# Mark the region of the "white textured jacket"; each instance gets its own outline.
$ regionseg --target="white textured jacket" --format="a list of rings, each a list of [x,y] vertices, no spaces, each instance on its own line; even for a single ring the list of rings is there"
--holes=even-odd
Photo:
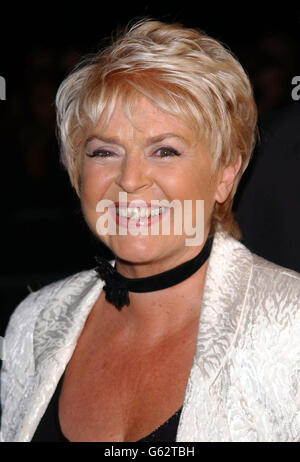
[[[293,442],[300,441],[300,274],[273,264],[253,254],[239,242],[224,233],[216,233],[207,272],[199,325],[196,351],[187,386],[177,434],[177,442]],[[31,440],[73,352],[88,315],[103,286],[95,270],[88,270],[51,284],[29,295],[16,309],[10,319],[5,336],[4,347],[4,358],[1,374],[1,402],[2,408],[1,441],[10,442],[26,442]]]

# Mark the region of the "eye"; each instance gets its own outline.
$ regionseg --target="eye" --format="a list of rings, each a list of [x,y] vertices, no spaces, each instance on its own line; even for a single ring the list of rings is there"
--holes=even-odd
[[[95,157],[99,157],[104,158],[114,156],[114,153],[110,151],[103,149],[98,149],[96,150],[95,150],[91,153],[86,153],[87,156],[92,158]]]
[[[172,148],[168,147],[161,147],[163,148],[159,148],[155,153],[157,153],[159,154],[158,157],[169,157],[180,156],[181,154],[176,150]]]

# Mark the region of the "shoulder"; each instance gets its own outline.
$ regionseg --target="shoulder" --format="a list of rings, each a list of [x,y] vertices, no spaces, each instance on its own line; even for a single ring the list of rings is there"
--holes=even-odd
[[[249,290],[248,300],[249,306],[253,315],[252,319],[255,320],[256,330],[262,329],[262,331],[269,332],[274,334],[274,340],[277,344],[282,346],[282,351],[288,346],[299,353],[300,319],[300,274],[287,268],[285,268],[266,260],[252,253],[253,259],[253,266],[251,284]]]
[[[253,347],[259,345],[258,350],[274,352],[275,356],[281,357],[283,352],[290,357],[294,355],[294,360],[299,361],[300,311],[300,274],[294,271],[271,262],[253,253],[248,250],[252,260],[250,276],[248,282],[247,292],[244,302],[243,319],[242,324],[245,330],[241,329],[244,333],[248,332],[247,337]]]
[[[15,309],[10,317],[5,333],[4,340],[4,359],[3,366],[13,360],[15,351],[28,351],[31,347],[33,334],[35,323],[39,315],[49,302],[56,298],[64,297],[64,294],[69,294],[77,290],[84,291],[85,286],[91,279],[95,279],[97,273],[93,270],[89,270],[76,273],[47,285],[36,291],[30,292],[25,299],[20,302]]]
[[[252,276],[253,280],[257,286],[257,289],[261,288],[276,295],[280,293],[285,294],[289,293],[291,297],[294,294],[300,294],[300,273],[276,264],[261,257],[253,253],[252,252],[253,270],[253,274]],[[300,303],[297,298],[293,301]]]
[[[65,288],[73,287],[75,288],[78,284],[84,286],[84,282],[95,276],[95,270],[89,270],[76,273],[46,285],[38,290],[30,292],[25,299],[20,302],[15,309],[10,317],[5,336],[9,333],[13,326],[17,324],[19,328],[29,317],[32,321],[49,301],[56,297],[59,292]]]
[[[243,281],[244,293],[244,300],[249,309],[260,310],[267,315],[272,311],[271,307],[278,311],[283,311],[287,316],[287,312],[293,318],[300,316],[300,273],[278,265],[259,256],[252,252],[242,243],[222,232],[218,237],[218,246],[217,257],[214,266],[225,268],[229,275],[226,280],[230,279],[233,291],[233,285],[237,290],[241,291],[241,281]]]
[[[232,263],[236,264],[241,260],[247,262],[252,268],[252,272],[251,277],[266,283],[270,283],[273,289],[276,282],[283,281],[284,283],[294,287],[296,289],[300,290],[300,273],[274,263],[259,256],[252,252],[241,242],[228,235],[227,233],[217,233],[216,237],[219,242],[218,246],[221,250],[223,255],[227,258],[232,258]],[[284,285],[282,286],[278,286],[278,289],[284,290]]]

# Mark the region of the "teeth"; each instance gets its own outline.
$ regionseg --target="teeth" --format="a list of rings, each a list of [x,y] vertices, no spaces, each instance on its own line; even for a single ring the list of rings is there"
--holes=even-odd
[[[151,207],[145,208],[146,207],[140,208],[136,207],[132,208],[128,208],[122,207],[121,208],[117,208],[117,214],[122,217],[132,218],[131,217],[138,219],[152,216],[151,217],[157,216],[165,211],[165,207],[160,207],[155,209],[151,209]]]
[[[159,215],[160,211],[160,209],[155,209],[151,211],[151,217]]]

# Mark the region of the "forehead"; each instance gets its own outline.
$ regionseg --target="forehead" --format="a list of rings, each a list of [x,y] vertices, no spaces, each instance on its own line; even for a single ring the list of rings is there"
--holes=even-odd
[[[100,118],[95,128],[99,132],[107,137],[119,136],[146,137],[148,138],[157,136],[161,133],[173,133],[191,143],[194,137],[194,134],[189,126],[181,118],[161,109],[148,98],[141,96],[129,104],[119,97],[116,102],[111,117],[107,118],[106,112]]]

